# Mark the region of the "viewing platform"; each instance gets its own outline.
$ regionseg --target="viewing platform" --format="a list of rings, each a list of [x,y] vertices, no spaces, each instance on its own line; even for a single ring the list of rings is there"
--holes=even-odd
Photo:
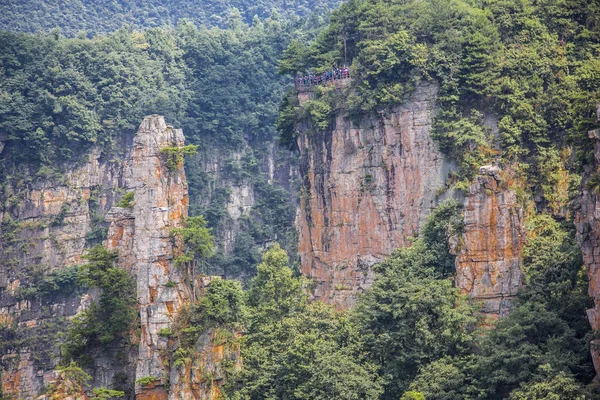
[[[296,82],[295,86],[298,93],[306,92],[310,92],[314,91],[316,87],[323,86],[334,86],[340,88],[347,87],[353,78],[347,77],[346,78],[334,79],[306,85]]]
[[[307,85],[299,84],[296,81],[296,91],[298,99],[301,105],[306,101],[312,99],[314,91],[317,87],[324,86],[332,86],[336,88],[341,89],[349,86],[352,80],[349,76],[345,78],[328,80],[313,84]]]

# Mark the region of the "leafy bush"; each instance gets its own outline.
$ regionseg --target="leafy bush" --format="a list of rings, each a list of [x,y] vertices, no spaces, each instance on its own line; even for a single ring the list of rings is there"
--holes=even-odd
[[[136,311],[134,307],[136,303],[135,286],[132,278],[129,273],[116,264],[117,254],[109,251],[99,245],[89,250],[85,258],[89,262],[78,269],[78,281],[83,285],[100,288],[101,292],[100,298],[97,302],[93,302],[88,308],[74,317],[65,342],[62,347],[64,359],[77,360],[85,356],[87,349],[97,346],[105,346],[112,343],[125,340],[129,329],[133,326],[136,318]]]
[[[142,386],[147,386],[159,380],[155,377],[151,376],[146,376],[138,379],[136,379],[135,383],[139,384]]]
[[[238,281],[219,279],[214,279],[210,284],[205,293],[193,307],[192,310],[191,323],[204,329],[217,326],[229,326],[233,327],[240,326],[245,317],[245,312],[244,295],[241,286]]]
[[[166,157],[166,165],[169,170],[176,170],[179,165],[183,162],[185,156],[189,156],[197,154],[198,145],[187,145],[182,147],[165,147],[160,150],[160,153]]]
[[[169,337],[173,334],[170,328],[162,328],[158,331],[158,335],[162,337]]]
[[[128,193],[124,194],[120,201],[117,203],[117,207],[126,208],[132,208],[134,204],[134,192],[126,192]]]
[[[124,391],[113,390],[105,388],[94,388],[91,392],[95,395],[90,399],[93,400],[109,400],[115,398],[123,398],[125,395]]]

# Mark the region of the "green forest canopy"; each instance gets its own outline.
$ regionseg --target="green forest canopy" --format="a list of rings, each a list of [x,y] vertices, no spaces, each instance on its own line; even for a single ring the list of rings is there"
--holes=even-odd
[[[4,30],[19,32],[42,32],[58,28],[68,36],[74,36],[79,33],[90,35],[101,33],[110,33],[126,25],[136,28],[153,28],[176,25],[182,20],[189,20],[197,25],[226,27],[230,26],[231,20],[240,19],[247,24],[251,24],[256,17],[262,20],[270,17],[292,19],[310,16],[314,14],[325,14],[331,9],[340,4],[339,0],[316,1],[312,0],[298,0],[286,1],[278,0],[232,1],[200,0],[151,0],[147,1],[125,0],[98,1],[90,0],[4,0],[0,6],[0,23]]]
[[[435,127],[435,135],[444,151],[459,162],[458,187],[464,188],[480,165],[496,160],[510,166],[520,178],[535,185],[536,194],[543,196],[548,206],[556,211],[567,200],[557,197],[555,187],[559,165],[570,156],[562,151],[567,147],[575,153],[578,164],[572,164],[572,170],[577,170],[591,155],[587,141],[587,131],[596,125],[595,110],[600,97],[600,9],[598,1],[576,0],[491,0],[477,1],[455,0],[350,0],[332,14],[330,25],[308,46],[298,46],[295,42],[284,54],[283,65],[287,71],[323,70],[344,62],[344,37],[354,77],[347,99],[342,102],[328,90],[301,115],[296,103],[283,103],[279,125],[284,143],[292,142],[295,135],[292,123],[302,117],[311,120],[316,129],[322,128],[332,113],[342,109],[352,116],[384,110],[391,105],[400,103],[423,80],[434,80],[440,84],[439,112]],[[484,116],[496,117],[499,132],[493,137],[484,123]],[[310,110],[322,110],[316,114]]]

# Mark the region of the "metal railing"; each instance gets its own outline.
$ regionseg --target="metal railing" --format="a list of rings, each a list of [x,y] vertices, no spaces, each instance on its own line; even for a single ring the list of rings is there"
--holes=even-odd
[[[297,77],[295,83],[296,91],[301,92],[314,90],[315,87],[330,84],[336,84],[336,82],[344,82],[350,80],[350,72],[348,68],[344,68],[332,69],[331,71],[327,71],[321,74],[313,74]]]

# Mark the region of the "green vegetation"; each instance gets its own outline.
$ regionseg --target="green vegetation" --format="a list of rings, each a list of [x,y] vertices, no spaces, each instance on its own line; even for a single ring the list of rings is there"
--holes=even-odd
[[[324,14],[340,2],[331,0],[324,1],[306,0],[283,1],[279,0],[262,0],[249,2],[197,0],[177,0],[167,3],[160,0],[152,0],[141,3],[133,0],[119,0],[108,3],[85,0],[62,0],[50,3],[39,0],[30,0],[26,2],[8,0],[2,3],[3,13],[0,19],[0,23],[6,30],[30,32],[45,31],[58,27],[70,36],[111,32],[126,24],[138,28],[154,28],[166,25],[174,25],[183,20],[190,20],[199,25],[230,27],[236,24],[253,24],[257,18],[263,19],[270,17],[276,18],[280,16],[291,19],[310,16],[315,13]],[[86,14],[86,18],[80,17]]]
[[[297,399],[325,398],[424,399],[474,399],[531,398],[532,393],[565,393],[566,398],[593,398],[592,387],[587,388],[594,374],[589,351],[591,332],[585,313],[591,302],[586,295],[587,282],[581,267],[581,259],[568,224],[558,222],[545,214],[530,219],[524,266],[528,286],[519,295],[519,299],[511,315],[482,330],[477,313],[480,305],[469,302],[454,286],[454,256],[449,254],[449,241],[462,231],[460,211],[455,202],[450,201],[439,206],[431,215],[410,248],[397,250],[391,257],[376,268],[377,276],[373,286],[362,295],[357,306],[348,312],[338,312],[318,302],[310,303],[305,290],[307,284],[287,267],[289,259],[277,245],[267,251],[246,293],[244,319],[245,334],[242,344],[243,370],[232,373],[225,390],[232,399],[292,398]],[[218,301],[209,301],[209,305],[224,304],[219,308],[229,310],[221,295]]]
[[[373,368],[360,350],[360,338],[346,316],[318,302],[309,304],[307,295],[302,288],[304,283],[302,279],[294,276],[291,270],[287,267],[288,259],[284,251],[276,245],[264,254],[262,263],[258,267],[258,274],[251,282],[247,297],[248,317],[242,353],[245,367],[227,382],[227,392],[235,399],[293,398],[298,399],[377,399],[381,389]]]
[[[178,255],[175,259],[176,265],[187,268],[188,274],[196,273],[197,260],[203,262],[214,254],[214,239],[211,233],[211,229],[207,228],[207,223],[203,216],[189,217],[185,222],[185,227],[173,229],[172,234],[183,242],[183,254]]]
[[[99,245],[89,250],[86,256],[88,263],[80,267],[78,271],[78,281],[84,286],[99,288],[101,292],[99,300],[91,303],[89,307],[75,316],[71,321],[71,325],[65,341],[62,347],[63,360],[75,360],[85,364],[90,354],[86,350],[108,345],[117,342],[126,341],[130,329],[134,328],[136,317],[135,303],[136,303],[134,283],[129,273],[116,264],[117,255]]]
[[[192,308],[191,312],[190,321],[194,326],[200,326],[204,329],[215,327],[239,328],[245,317],[244,295],[240,284],[236,281],[229,280],[215,279],[211,283],[206,292]]]
[[[158,331],[158,335],[162,337],[169,337],[172,335],[172,331],[168,328],[162,328]]]
[[[436,81],[440,86],[439,111],[435,126],[435,135],[444,151],[459,163],[455,181],[462,189],[481,165],[496,159],[514,168],[520,177],[537,185],[535,189],[548,198],[554,196],[558,162],[548,165],[545,154],[568,145],[575,149],[579,162],[589,159],[586,131],[595,125],[595,106],[600,94],[599,72],[600,36],[597,16],[600,10],[597,2],[549,0],[540,2],[504,0],[477,2],[458,0],[443,2],[435,0],[419,1],[351,0],[332,13],[330,25],[306,48],[292,42],[280,64],[280,71],[286,73],[308,70],[319,71],[344,63],[345,57],[352,66],[353,82],[342,110],[355,117],[368,113],[385,111],[390,105],[401,103],[421,81]],[[291,127],[298,115],[290,110],[289,100],[284,100],[279,124],[282,140],[289,142]],[[498,133],[494,137],[484,121],[489,115],[498,118]],[[328,102],[326,97],[312,100]]]
[[[176,170],[179,165],[183,162],[185,156],[189,156],[197,154],[198,146],[196,145],[188,145],[181,147],[166,147],[161,149],[160,153],[166,156],[166,162],[168,170]]]
[[[47,298],[51,296],[60,295],[68,295],[74,292],[80,287],[78,280],[79,268],[76,266],[72,266],[45,275],[40,272],[32,274],[29,283],[20,287],[15,295],[16,299],[26,299],[30,300]]]
[[[117,203],[117,207],[128,208],[132,208],[134,204],[134,192],[128,192],[122,196],[121,200]]]
[[[94,388],[91,392],[95,395],[90,399],[93,400],[110,400],[116,398],[122,398],[126,395],[123,391],[113,390],[105,388]]]
[[[136,379],[135,383],[137,383],[143,386],[146,386],[151,384],[158,380],[157,378],[150,376],[147,376]]]

